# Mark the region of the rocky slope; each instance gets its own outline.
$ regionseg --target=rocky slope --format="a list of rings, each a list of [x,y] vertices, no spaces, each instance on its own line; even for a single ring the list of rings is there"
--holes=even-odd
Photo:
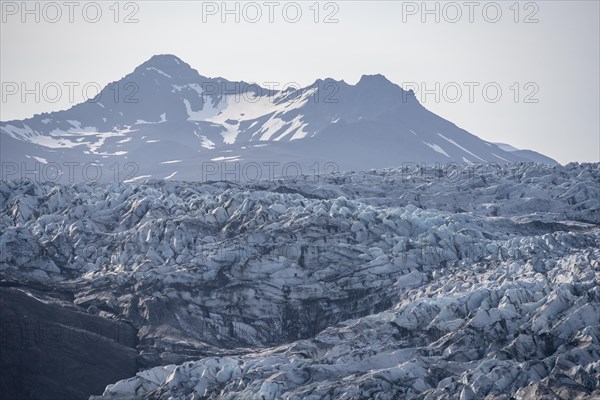
[[[65,186],[27,181],[0,181],[0,269],[5,282],[28,280],[57,284],[73,293],[75,303],[105,318],[122,319],[137,329],[138,375],[105,388],[104,398],[342,399],[451,398],[592,398],[600,395],[599,377],[600,365],[600,164],[572,164],[552,167],[539,164],[514,164],[503,167],[475,166],[443,171],[424,170],[418,167],[248,182],[189,183],[150,181],[143,184],[75,185]]]
[[[87,398],[91,394],[100,394],[106,385],[120,379],[128,378],[137,371],[135,346],[137,341],[135,330],[125,322],[104,318],[73,305],[68,292],[47,290],[45,286],[21,284],[12,287],[0,287],[0,332],[1,336],[0,363],[0,392],[4,399],[66,400]]]

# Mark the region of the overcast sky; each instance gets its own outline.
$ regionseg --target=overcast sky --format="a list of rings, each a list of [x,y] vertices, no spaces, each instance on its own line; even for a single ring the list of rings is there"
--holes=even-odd
[[[364,1],[321,2],[315,7],[313,1],[290,4],[285,2],[228,3],[229,14],[223,14],[222,2],[162,1],[122,2],[115,8],[112,1],[98,2],[102,15],[96,18],[96,5],[80,1],[72,10],[59,0],[56,7],[28,2],[31,14],[24,13],[20,2],[2,2],[0,73],[4,90],[10,83],[25,83],[29,88],[55,82],[65,89],[56,102],[26,96],[24,103],[19,95],[9,95],[3,90],[0,117],[3,121],[29,117],[36,113],[65,109],[72,105],[65,82],[106,84],[121,78],[154,54],[168,53],[177,55],[205,76],[260,83],[271,82],[309,84],[319,78],[331,77],[354,85],[363,74],[380,73],[401,86],[417,88],[417,96],[426,107],[483,139],[536,150],[565,163],[569,161],[600,161],[600,62],[599,1],[578,1],[498,2],[427,2],[428,14],[422,2]],[[76,102],[82,99],[80,90],[75,90]]]

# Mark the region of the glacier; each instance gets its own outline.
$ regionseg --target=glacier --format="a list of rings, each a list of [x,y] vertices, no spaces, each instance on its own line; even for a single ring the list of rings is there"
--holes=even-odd
[[[59,184],[26,180],[0,181],[0,275],[3,285],[33,293],[22,283],[71,292],[70,305],[80,312],[132,327],[137,373],[107,383],[103,393],[93,393],[92,399],[524,399],[536,398],[583,399],[600,397],[600,163],[561,165],[517,163],[487,168],[464,164],[450,175],[426,167],[385,169],[249,181],[180,182],[175,179],[138,181],[133,183]]]

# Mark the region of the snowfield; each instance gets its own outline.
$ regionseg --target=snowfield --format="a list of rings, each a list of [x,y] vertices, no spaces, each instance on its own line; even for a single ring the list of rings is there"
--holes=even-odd
[[[571,164],[564,166],[523,163],[485,169],[464,166],[455,176],[441,176],[426,170],[387,169],[255,182],[180,183],[174,179],[123,184],[89,184],[59,185],[26,181],[0,181],[0,272],[3,282],[34,281],[71,290],[75,304],[103,317],[127,322],[137,330],[138,375],[107,386],[104,394],[93,399],[590,399],[600,396],[600,164]]]

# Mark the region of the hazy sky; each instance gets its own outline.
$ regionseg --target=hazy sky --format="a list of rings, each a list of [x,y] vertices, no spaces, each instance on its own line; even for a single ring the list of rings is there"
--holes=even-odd
[[[539,151],[564,163],[570,161],[600,161],[600,62],[599,1],[589,1],[487,2],[426,2],[400,2],[348,1],[316,2],[228,2],[226,15],[222,2],[180,1],[147,1],[125,2],[76,2],[72,9],[61,0],[48,7],[45,2],[28,2],[29,14],[25,13],[20,2],[2,2],[0,71],[3,88],[0,119],[4,121],[29,117],[35,113],[65,109],[72,105],[65,82],[106,84],[121,78],[154,54],[174,53],[205,76],[219,76],[262,84],[270,82],[309,84],[319,78],[331,77],[355,84],[363,74],[381,73],[400,86],[418,88],[417,97],[431,110],[484,139]],[[23,83],[33,89],[37,81],[49,91],[37,101],[33,96],[6,95],[7,85]],[[53,82],[63,89],[61,95],[51,103],[55,95]],[[82,99],[81,89],[75,89],[75,103]]]

